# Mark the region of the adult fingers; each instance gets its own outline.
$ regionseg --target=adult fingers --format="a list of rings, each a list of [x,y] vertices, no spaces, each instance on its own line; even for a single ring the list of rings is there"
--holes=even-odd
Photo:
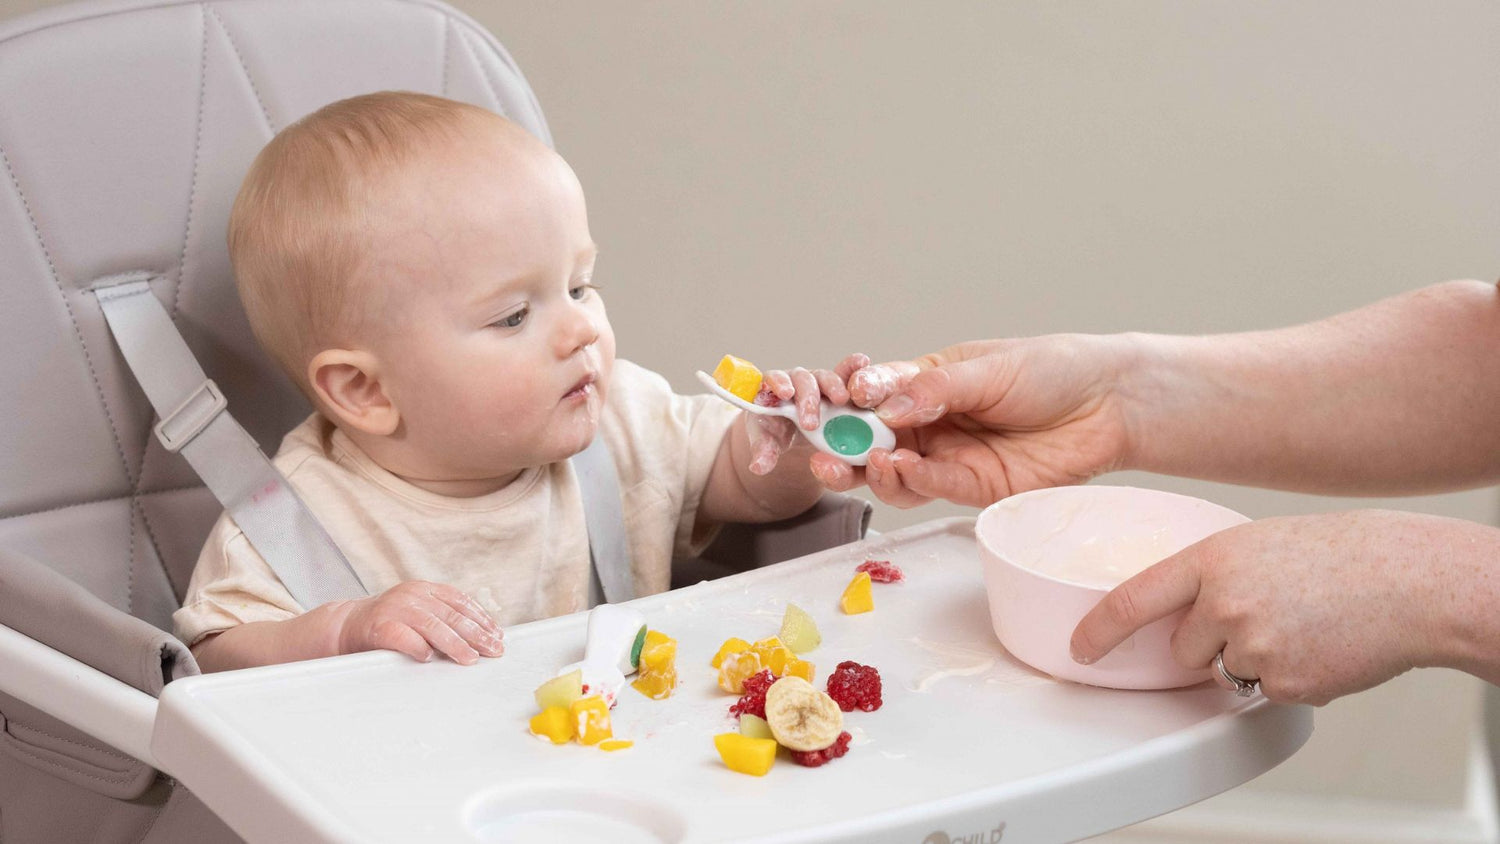
[[[1189,669],[1201,669],[1209,666],[1219,652],[1225,649],[1227,640],[1222,628],[1197,604],[1187,611],[1171,636],[1170,645],[1172,656],[1179,665]]]
[[[835,366],[834,371],[840,378],[847,382],[854,373],[870,365],[872,360],[864,353],[854,353],[848,356]]]
[[[856,406],[868,408],[876,407],[900,391],[919,374],[920,368],[918,364],[907,361],[896,361],[875,365],[868,365],[854,372],[846,379],[851,399]]]
[[[974,467],[962,462],[925,457],[909,449],[898,449],[893,455],[892,463],[907,490],[928,500],[941,498],[958,504],[970,506],[988,506],[1000,497],[989,493],[989,488]]]
[[[1199,593],[1200,579],[1192,558],[1180,554],[1168,558],[1124,582],[1109,593],[1079,622],[1071,638],[1070,647],[1073,658],[1081,664],[1089,664],[1097,661],[1142,627],[1193,603]]]
[[[1254,665],[1245,649],[1239,647],[1232,641],[1222,647],[1224,671],[1248,683],[1260,683],[1259,671]],[[1227,690],[1236,691],[1238,687],[1228,678],[1223,676],[1215,667],[1213,678],[1216,683]],[[1211,656],[1209,662],[1214,661]]]
[[[899,472],[892,461],[892,453],[884,449],[871,449],[865,469],[865,482],[869,489],[883,502],[902,508],[910,508],[927,503],[931,499],[907,488]]]
[[[891,427],[912,427],[928,424],[949,413],[963,413],[992,408],[1004,395],[1001,385],[1009,381],[1003,368],[1007,365],[1007,357],[997,353],[967,360],[944,364],[915,373],[898,392],[875,408],[877,415]]]

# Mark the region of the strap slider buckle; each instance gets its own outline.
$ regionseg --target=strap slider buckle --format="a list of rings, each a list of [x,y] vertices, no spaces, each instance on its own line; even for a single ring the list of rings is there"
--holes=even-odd
[[[212,379],[206,379],[194,390],[170,413],[154,426],[155,434],[169,452],[177,452],[200,434],[227,406],[227,402],[215,383]]]

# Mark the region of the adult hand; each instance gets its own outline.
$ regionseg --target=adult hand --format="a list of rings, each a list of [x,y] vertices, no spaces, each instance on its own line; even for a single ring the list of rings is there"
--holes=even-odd
[[[479,656],[495,657],[504,653],[503,632],[490,616],[468,595],[452,586],[424,581],[405,581],[375,596],[346,602],[335,609],[343,613],[336,635],[338,653],[345,654],[380,649],[397,651],[422,662],[429,661],[437,651],[458,663],[468,665],[478,661]]]
[[[827,487],[841,492],[864,482],[882,501],[907,508],[938,498],[980,507],[1010,495],[1035,488],[1079,483],[1122,466],[1127,455],[1129,426],[1118,384],[1133,353],[1128,336],[1054,335],[1034,338],[963,343],[913,361],[871,365],[864,355],[850,356],[834,371],[845,379],[853,404],[871,408],[899,434],[895,451],[873,450],[863,471],[830,459],[813,458],[813,471]]]
[[[1373,687],[1415,666],[1447,665],[1485,676],[1495,673],[1474,660],[1465,631],[1490,614],[1495,589],[1487,585],[1500,531],[1470,522],[1417,514],[1368,510],[1325,515],[1266,519],[1234,527],[1209,537],[1128,580],[1105,597],[1077,626],[1071,642],[1074,659],[1086,664],[1098,660],[1142,626],[1190,606],[1171,640],[1173,659],[1186,668],[1207,668],[1222,650],[1225,670],[1245,680],[1258,679],[1263,693],[1272,701],[1323,704],[1337,697]]]

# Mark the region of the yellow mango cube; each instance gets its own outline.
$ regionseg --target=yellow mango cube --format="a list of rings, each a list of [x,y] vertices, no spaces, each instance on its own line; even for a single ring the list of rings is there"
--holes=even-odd
[[[778,676],[782,676],[784,667],[789,659],[794,658],[794,654],[784,646],[778,637],[774,636],[757,641],[750,650],[760,656],[762,666]]]
[[[644,695],[654,700],[660,700],[669,697],[677,684],[678,677],[674,666],[669,666],[665,669],[643,672],[631,683],[632,687]]]
[[[719,668],[724,658],[731,654],[746,651],[751,648],[751,643],[743,639],[735,637],[731,637],[724,642],[714,657],[711,664],[712,668]]]
[[[758,654],[752,651],[745,651],[726,656],[719,667],[718,683],[723,690],[738,695],[743,694],[744,680],[764,669]]]
[[[598,745],[599,749],[610,752],[628,748],[633,746],[633,741],[622,739],[608,739],[601,741]]]
[[[531,732],[536,735],[545,737],[555,744],[561,744],[569,741],[575,736],[575,727],[569,710],[562,707],[553,706],[546,709],[531,718],[529,722]]]
[[[594,745],[605,739],[612,737],[612,731],[608,705],[601,696],[593,695],[574,702],[571,706],[572,721],[579,743],[586,745]]]
[[[714,736],[715,746],[727,767],[734,771],[757,776],[761,776],[768,772],[774,763],[778,744],[773,738],[756,738],[736,733],[724,733]]]
[[[813,682],[814,668],[814,664],[796,657],[792,657],[786,663],[784,667],[784,672],[779,676],[797,676],[809,682]]]
[[[713,376],[715,380],[722,388],[747,402],[753,402],[762,385],[763,377],[759,369],[750,362],[731,355],[725,355],[714,371]]]
[[[664,642],[653,644],[649,640],[641,652],[640,669],[642,673],[674,667],[677,644],[675,640],[668,639]]]
[[[840,606],[845,614],[858,614],[873,610],[873,601],[871,579],[869,572],[858,572],[855,577],[845,589],[840,600]]]

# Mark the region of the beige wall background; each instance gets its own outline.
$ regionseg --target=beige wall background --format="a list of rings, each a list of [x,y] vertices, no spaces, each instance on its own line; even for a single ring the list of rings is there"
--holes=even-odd
[[[1068,331],[1222,332],[1303,322],[1442,279],[1500,276],[1500,6],[1490,2],[1036,3],[744,3],[455,0],[508,47],[535,87],[561,150],[583,180],[601,253],[600,275],[623,355],[662,372],[682,391],[696,390],[691,374],[729,351],[767,366],[829,365],[856,349],[880,358],[910,357],[962,339]],[[1225,815],[1267,802],[1310,806],[1303,829],[1274,840],[1346,840],[1320,820],[1363,813],[1443,824],[1470,810],[1468,754],[1478,718],[1481,683],[1447,671],[1419,671],[1319,711],[1314,739],[1292,760],[1248,786],[1189,811]],[[1210,498],[1256,517],[1367,506],[1399,507],[1494,522],[1500,510],[1493,490],[1393,501],[1327,499],[1128,474],[1107,481],[1164,487]],[[875,526],[884,530],[969,510],[937,505],[907,512],[880,507]],[[0,16],[54,4],[51,0],[10,0]],[[1171,835],[1171,818],[1146,827]]]

